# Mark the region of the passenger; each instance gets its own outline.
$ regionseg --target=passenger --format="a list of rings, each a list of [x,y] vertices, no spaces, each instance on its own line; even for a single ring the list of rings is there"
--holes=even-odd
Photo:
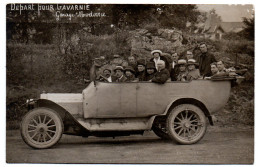
[[[116,68],[114,70],[115,75],[116,76],[112,77],[112,82],[126,82],[127,79],[124,75],[124,68],[121,66],[116,66]]]
[[[213,63],[211,63],[210,67],[211,65],[211,75],[208,77],[203,78],[205,79],[211,79],[211,77],[218,74],[218,72],[217,63],[215,62]]]
[[[126,60],[124,60],[123,56],[121,56],[117,54],[112,56],[114,57],[113,58],[110,62],[111,65],[113,69],[117,66],[121,66],[124,67],[128,65],[126,64],[128,64]]]
[[[133,68],[136,72],[137,70],[137,64],[135,55],[130,55],[128,58],[128,66],[134,67]]]
[[[169,71],[165,68],[165,62],[162,60],[160,60],[157,62],[158,70],[155,74],[152,80],[152,82],[163,84],[167,81],[170,76],[170,75]]]
[[[186,54],[186,60],[188,61],[190,59],[194,59],[193,53],[191,51],[187,51]]]
[[[128,66],[125,68],[125,75],[127,78],[126,82],[134,82],[138,81],[135,77],[135,70],[132,68],[134,67]]]
[[[179,59],[181,60],[178,60],[178,65],[179,71],[177,77],[177,81],[186,81],[187,79],[187,72],[186,67],[187,61],[183,59]]]
[[[199,46],[201,53],[201,55],[199,55],[197,61],[199,64],[199,69],[200,73],[203,77],[203,78],[211,75],[211,69],[210,64],[214,62],[216,62],[215,56],[211,53],[208,52],[207,45],[205,43],[201,43]]]
[[[196,79],[200,78],[200,73],[198,69],[195,68],[199,65],[198,64],[194,59],[189,59],[187,64],[188,66],[187,81],[198,80]]]
[[[172,58],[173,60],[172,65],[170,73],[171,81],[176,81],[177,80],[178,70],[178,65],[177,67],[179,57],[178,54],[179,53],[174,53],[172,54]]]
[[[150,62],[154,62],[155,64],[156,69],[158,72],[158,64],[159,60],[163,60],[165,63],[165,67],[168,71],[169,69],[169,62],[168,62],[166,57],[162,56],[162,51],[158,50],[153,50],[151,53],[152,56],[153,54],[153,58],[150,59]]]
[[[112,80],[111,73],[112,73],[111,69],[107,68],[106,67],[103,71],[103,75],[100,75],[100,76],[99,80],[105,82],[112,82]]]
[[[146,66],[146,70],[145,81],[151,81],[154,76],[156,72],[155,64],[152,62],[148,62]]]
[[[139,81],[144,81],[145,79],[145,68],[146,64],[144,59],[141,59],[137,61],[137,70],[136,75],[137,73],[136,78],[138,78]]]
[[[221,61],[219,61],[217,62],[218,74],[222,74],[227,72],[226,68],[225,67],[223,62]]]
[[[211,64],[211,76],[212,76],[219,73],[217,66],[217,63],[215,62]]]

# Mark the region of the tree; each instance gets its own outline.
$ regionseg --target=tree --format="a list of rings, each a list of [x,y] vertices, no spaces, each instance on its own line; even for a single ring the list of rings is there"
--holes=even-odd
[[[245,25],[245,27],[242,33],[246,38],[250,40],[254,40],[254,35],[255,27],[254,29],[255,25],[255,18],[254,16],[251,18],[245,18],[244,16],[243,21],[243,22]]]
[[[197,6],[195,5],[158,5],[159,8],[162,9],[160,17],[159,16],[159,21],[161,26],[166,28],[170,28],[175,27],[179,29],[185,29],[187,21],[191,22],[193,24],[197,22],[197,18],[200,13],[197,9]]]
[[[39,43],[51,43],[52,41],[52,32],[51,30],[55,27],[53,24],[55,21],[54,13],[48,10],[44,11],[42,11],[39,15],[37,10],[21,10],[23,11],[15,10],[11,10],[11,4],[9,4],[8,3],[6,12],[7,18],[6,16],[7,28],[7,39],[12,39],[22,43],[27,43],[31,40],[32,42]],[[30,4],[21,4],[21,6],[25,6]]]

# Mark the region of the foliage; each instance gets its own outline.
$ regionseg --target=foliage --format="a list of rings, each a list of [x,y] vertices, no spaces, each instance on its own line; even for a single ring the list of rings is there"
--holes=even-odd
[[[188,21],[194,24],[195,23],[197,22],[197,17],[200,13],[195,9],[197,9],[196,5],[159,5],[158,7],[162,9],[162,12],[158,18],[160,23],[161,27],[167,28],[171,28],[174,27],[180,29],[185,29],[187,21]]]
[[[67,18],[61,18],[57,19],[55,13],[48,10],[42,10],[39,15],[37,10],[25,10],[20,15],[19,11],[12,11],[10,4],[7,7],[7,39],[10,40],[21,43],[30,43],[30,42],[42,44],[53,44],[54,42],[53,37],[56,36],[60,37],[58,45],[65,41],[61,38],[84,28],[88,28],[90,33],[94,35],[114,34],[119,29],[123,31],[126,30],[130,30],[142,27],[147,24],[155,24],[161,27],[170,28],[174,27],[180,29],[185,29],[187,21],[194,23],[197,21],[197,17],[199,13],[196,9],[196,5],[158,5],[148,4],[144,5],[134,4],[101,4],[91,5],[91,12],[99,12],[101,11],[105,13],[107,17],[92,18],[86,17],[73,17],[72,21]],[[77,11],[63,11],[61,12],[74,13]]]
[[[23,11],[22,15],[13,11],[7,10],[7,54],[6,58],[7,62],[7,119],[12,121],[19,120],[26,113],[26,109],[24,105],[25,100],[29,98],[36,98],[44,90],[48,92],[65,93],[75,92],[80,93],[86,85],[83,81],[84,78],[89,79],[89,70],[93,59],[103,55],[107,61],[112,60],[114,54],[118,54],[125,58],[130,54],[131,48],[129,35],[129,31],[133,29],[142,28],[146,29],[149,33],[156,34],[159,28],[170,28],[174,27],[180,29],[185,33],[187,20],[193,24],[205,20],[205,15],[198,12],[195,5],[132,5],[128,4],[122,5],[105,5],[93,5],[93,11],[105,11],[109,17],[95,19],[91,18],[84,18],[76,20],[72,23],[66,22],[57,22],[53,14],[43,10],[39,16],[31,11]],[[210,51],[220,58],[227,57],[230,61],[234,61],[236,55],[240,55],[240,62],[246,65],[250,65],[254,64],[254,41],[249,41],[240,34],[234,37],[234,34],[228,34],[223,41],[212,41],[208,39],[198,39],[197,42],[185,47],[190,48],[194,47],[194,53],[198,54],[199,52],[195,45],[200,42],[206,42]],[[232,112],[238,114],[237,119],[247,121],[252,125],[253,108],[254,102],[252,96],[255,92],[243,90],[241,95],[238,91],[232,95],[229,102],[230,107],[237,106],[233,108],[229,108]],[[253,22],[249,20],[247,28],[244,32],[248,32],[247,37],[252,32]],[[247,80],[252,83],[254,80],[254,69],[250,69],[251,79]],[[202,15],[200,19],[196,19],[198,15]],[[240,98],[245,95],[247,98]],[[35,30],[32,36],[32,30]],[[64,48],[64,52],[60,51]]]
[[[228,40],[242,40],[240,39],[244,40],[244,35],[243,37],[240,33],[231,32],[223,34],[223,39]]]
[[[246,26],[242,32],[242,36],[243,34],[247,39],[252,40],[254,40],[255,32],[255,27],[254,29],[255,25],[255,17],[251,18],[245,18],[244,16],[243,21],[243,22],[245,25]]]
[[[228,115],[225,116],[228,117],[229,117],[229,121],[246,124],[247,125],[254,125],[254,86],[251,84],[245,84],[233,88],[228,102],[225,108],[229,111],[231,111],[232,112]]]
[[[230,41],[225,41],[226,47],[225,51],[228,53],[232,53],[247,54],[251,56],[252,57],[254,57],[254,43],[253,41],[241,40],[228,40]]]

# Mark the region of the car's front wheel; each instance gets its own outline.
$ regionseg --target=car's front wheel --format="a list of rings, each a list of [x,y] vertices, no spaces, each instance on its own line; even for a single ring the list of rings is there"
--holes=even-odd
[[[177,106],[170,112],[170,113],[167,118],[166,126],[168,134],[171,138],[181,144],[192,144],[197,142],[202,139],[206,131],[206,118],[202,110],[198,107],[194,105],[190,104],[182,104]]]
[[[60,139],[63,133],[63,123],[58,113],[53,110],[47,108],[39,107],[41,108],[36,108],[26,114],[21,123],[21,127],[20,129],[22,137],[25,142],[25,143],[34,148],[39,148],[41,149],[50,147],[57,143]]]

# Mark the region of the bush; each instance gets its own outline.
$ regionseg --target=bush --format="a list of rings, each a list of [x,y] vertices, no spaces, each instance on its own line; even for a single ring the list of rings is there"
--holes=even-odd
[[[230,111],[231,111],[230,120],[231,121],[248,125],[254,125],[254,86],[251,84],[244,84],[232,88],[231,94],[228,102],[225,108]]]
[[[254,57],[254,41],[240,40],[229,40],[227,41],[226,41],[222,44],[225,44],[226,48],[225,52],[226,51],[228,53],[232,53],[247,54],[251,56],[252,57]]]

